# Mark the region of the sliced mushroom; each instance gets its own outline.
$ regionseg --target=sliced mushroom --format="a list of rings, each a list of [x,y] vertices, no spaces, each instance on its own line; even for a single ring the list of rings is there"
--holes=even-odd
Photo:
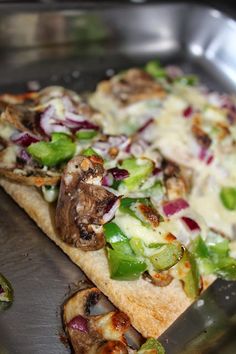
[[[178,198],[185,197],[186,194],[190,185],[190,180],[189,182],[190,176],[189,178],[186,172],[184,177],[180,168],[176,164],[171,161],[165,160],[164,159],[162,165],[164,176],[164,181],[168,198],[170,200],[176,199]]]
[[[107,310],[104,306],[104,314],[98,315],[90,315],[94,312],[91,308],[98,306],[100,301],[104,301],[104,297],[100,291],[96,288],[81,290],[71,297],[65,304],[63,310],[63,318],[66,332],[68,335],[74,350],[76,354],[89,353],[87,354],[98,353],[126,354],[130,352],[125,338],[125,334],[130,328],[130,322],[128,316],[122,312],[118,311],[114,311]]]
[[[18,147],[8,142],[7,146],[2,150],[0,152],[0,176],[2,176],[13,181],[27,185],[33,186],[40,187],[44,185],[57,185],[60,180],[61,176],[61,170],[47,170],[40,168],[36,165],[28,165],[24,162],[25,161],[21,162],[18,156]]]
[[[104,215],[108,213],[115,203],[118,205],[119,198],[100,185],[104,173],[103,162],[101,158],[94,156],[89,157],[75,156],[67,165],[62,176],[58,202],[56,212],[56,225],[59,235],[63,241],[74,246],[82,249],[86,251],[99,249],[103,247],[105,242],[102,227],[105,221]]]
[[[123,105],[127,105],[142,100],[156,98],[160,99],[166,96],[166,93],[162,86],[155,81],[151,75],[142,70],[137,68],[132,69],[128,70],[124,73],[114,77],[110,80],[101,82],[98,87],[98,90],[110,94]]]
[[[202,129],[202,120],[201,116],[197,114],[193,119],[192,129],[191,129],[194,136],[199,144],[200,145],[205,149],[208,149],[211,144],[212,141],[208,134]]]
[[[2,114],[1,118],[19,131],[32,133],[36,135],[41,136],[41,131],[39,125],[39,117],[38,113],[31,110],[29,108],[27,105],[9,105]]]

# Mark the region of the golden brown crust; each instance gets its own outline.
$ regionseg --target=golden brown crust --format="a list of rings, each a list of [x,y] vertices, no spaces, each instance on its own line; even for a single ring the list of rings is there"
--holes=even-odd
[[[166,287],[156,287],[150,283],[141,278],[135,281],[116,281],[110,279],[107,260],[103,249],[97,251],[85,252],[67,245],[56,236],[55,229],[53,223],[53,212],[50,206],[43,198],[36,188],[17,184],[0,178],[0,184],[5,190],[29,215],[48,236],[53,241],[70,257],[72,261],[78,265],[97,286],[118,308],[129,316],[132,324],[145,337],[157,337],[170,325],[174,322],[181,313],[190,305],[191,301],[186,296],[179,281],[174,280]],[[205,286],[208,286],[213,280],[205,280]]]

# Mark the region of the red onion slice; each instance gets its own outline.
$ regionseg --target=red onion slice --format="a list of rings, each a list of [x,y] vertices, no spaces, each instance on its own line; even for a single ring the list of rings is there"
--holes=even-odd
[[[81,122],[85,120],[84,116],[71,112],[66,112],[66,116],[65,119],[67,119],[76,123],[79,122]]]
[[[203,160],[201,161],[205,160],[205,159],[207,155],[207,149],[203,147],[201,147],[199,154],[199,156],[198,156],[200,160]]]
[[[93,123],[88,121],[83,118],[83,120],[79,120],[77,121],[70,119],[67,116],[64,121],[61,121],[61,123],[65,125],[67,127],[75,131],[77,131],[81,129],[87,129],[99,131],[100,129],[101,128],[97,125]]]
[[[137,131],[139,133],[141,133],[149,127],[154,121],[154,120],[155,119],[151,118],[145,122]]]
[[[183,114],[184,118],[188,119],[189,118],[191,117],[193,113],[193,109],[192,106],[188,106],[188,107],[184,109]]]
[[[70,133],[69,129],[65,126],[64,127],[63,121],[59,120],[55,117],[55,109],[53,106],[49,105],[41,115],[40,120],[40,126],[42,130],[44,133],[45,134],[49,136],[53,133],[55,132],[66,133]]]
[[[195,231],[200,230],[200,227],[197,222],[192,219],[188,217],[183,217],[185,216],[181,217],[182,221],[183,221],[190,231]]]
[[[209,150],[203,147],[201,147],[198,157],[201,161],[204,161],[207,165],[211,164],[214,158],[215,157],[211,154],[210,154]]]
[[[182,76],[183,74],[183,72],[181,68],[177,66],[173,65],[168,65],[165,69],[168,77],[171,79],[175,79]]]
[[[187,201],[181,198],[179,198],[168,202],[163,205],[163,210],[165,215],[167,216],[171,216],[184,209],[189,207],[189,205]]]
[[[29,155],[25,149],[21,149],[21,150],[18,155],[20,159],[24,161],[26,163],[27,163],[32,160],[31,156]]]
[[[104,224],[110,221],[115,215],[116,210],[119,208],[120,204],[120,197],[115,197],[114,195],[115,201],[112,201],[112,205],[109,205],[107,209],[109,209],[103,216],[103,222]]]
[[[54,107],[50,105],[49,105],[41,115],[40,120],[40,126],[43,131],[46,135],[50,135],[51,131],[51,121],[53,118],[55,111]]]
[[[14,143],[23,147],[28,147],[31,143],[35,143],[41,140],[36,136],[28,132],[20,132],[22,133],[17,133],[12,135],[11,139]]]
[[[79,315],[75,317],[67,324],[69,328],[76,330],[78,330],[84,333],[88,333],[88,320],[82,316],[80,315]]]
[[[207,159],[206,161],[207,165],[211,164],[214,158],[213,154],[212,156],[211,154]]]
[[[152,173],[155,177],[156,176],[162,171],[161,168],[155,167]]]
[[[117,181],[120,181],[128,177],[129,177],[129,172],[125,169],[120,169],[116,167],[114,168],[112,168],[107,171],[112,174],[113,178]]]
[[[114,179],[111,173],[109,173],[105,175],[102,180],[102,185],[108,187],[112,186],[112,185],[114,181]]]

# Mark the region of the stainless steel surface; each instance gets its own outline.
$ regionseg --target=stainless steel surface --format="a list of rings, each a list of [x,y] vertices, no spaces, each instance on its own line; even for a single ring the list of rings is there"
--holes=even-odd
[[[142,65],[148,58],[158,57],[165,63],[178,63],[188,71],[197,73],[207,85],[214,89],[229,91],[236,88],[236,62],[235,57],[236,47],[236,22],[216,10],[203,7],[184,4],[164,5],[115,5],[92,8],[88,11],[75,4],[76,9],[47,11],[47,5],[41,6],[38,12],[35,5],[26,11],[23,7],[14,12],[0,5],[0,92],[19,92],[27,89],[27,80],[38,80],[41,86],[52,84],[61,84],[81,92],[93,89],[97,81],[117,70],[134,65]],[[15,290],[15,300],[13,306],[7,311],[0,314],[0,353],[18,354],[42,354],[46,352],[52,354],[65,354],[69,350],[61,343],[59,334],[61,329],[60,307],[68,292],[68,286],[78,282],[83,275],[56,246],[49,241],[23,211],[1,190],[0,219],[0,271],[6,275],[12,283]],[[168,353],[212,353],[213,344],[207,347],[206,343],[217,339],[217,345],[221,349],[220,353],[229,354],[236,352],[235,342],[230,340],[235,332],[236,311],[235,306],[235,284],[218,282],[204,295],[204,304],[197,303],[161,337]]]
[[[69,286],[74,286],[82,276],[81,271],[48,239],[43,234],[27,215],[1,190],[0,193],[1,202],[0,213],[0,248],[1,252],[0,267],[1,271],[10,281],[14,289],[14,302],[11,308],[5,311],[0,314],[0,353],[12,354],[18,353],[22,354],[43,353],[67,353],[67,350],[60,340],[60,334],[62,331],[60,307],[64,301],[69,292]]]

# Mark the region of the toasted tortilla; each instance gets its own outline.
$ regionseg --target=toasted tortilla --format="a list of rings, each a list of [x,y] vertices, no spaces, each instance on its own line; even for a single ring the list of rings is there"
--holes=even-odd
[[[102,292],[110,299],[112,303],[129,316],[132,324],[144,337],[158,337],[180,316],[191,303],[191,300],[187,297],[182,288],[180,281],[174,279],[167,287],[157,287],[141,278],[134,281],[118,281],[110,279],[107,259],[104,248],[102,250],[85,252],[66,244],[57,237],[54,225],[54,210],[51,210],[52,206],[45,201],[40,193],[35,187],[23,185],[0,178],[0,184],[5,190],[27,213],[31,217],[50,239],[56,243],[71,259],[74,263],[78,265]],[[213,276],[204,279],[204,289],[213,282],[214,278]]]

